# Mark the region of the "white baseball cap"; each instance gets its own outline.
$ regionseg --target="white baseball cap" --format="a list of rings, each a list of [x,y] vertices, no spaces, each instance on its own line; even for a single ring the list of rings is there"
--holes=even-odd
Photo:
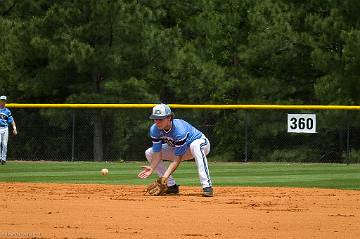
[[[154,105],[152,112],[152,113],[149,118],[152,119],[163,119],[173,114],[169,106],[165,104],[159,104],[155,106]]]
[[[3,96],[0,96],[0,100],[5,101],[7,100],[7,97],[5,95],[1,95]]]

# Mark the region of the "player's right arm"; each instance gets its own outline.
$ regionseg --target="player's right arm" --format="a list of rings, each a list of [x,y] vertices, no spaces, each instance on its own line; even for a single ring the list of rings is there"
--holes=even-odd
[[[153,152],[152,159],[150,165],[146,166],[142,166],[143,169],[138,175],[139,178],[144,178],[142,179],[149,177],[157,166],[162,157],[162,152],[161,154],[162,146],[162,141],[160,137],[159,138],[159,133],[157,129],[153,125],[150,129],[150,136],[152,140],[152,148]]]
[[[153,153],[153,157],[150,165],[148,166],[142,166],[143,169],[138,175],[139,178],[144,178],[142,179],[149,177],[151,175],[158,164],[161,158],[161,152],[156,152],[158,153]]]

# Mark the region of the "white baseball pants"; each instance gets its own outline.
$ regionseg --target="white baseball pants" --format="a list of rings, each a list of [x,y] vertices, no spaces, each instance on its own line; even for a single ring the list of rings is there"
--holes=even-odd
[[[0,160],[5,161],[6,161],[7,155],[7,147],[9,132],[8,127],[3,127],[1,128],[0,129]]]
[[[210,143],[208,139],[204,136],[201,138],[193,141],[183,156],[182,160],[186,160],[195,159],[197,166],[200,182],[203,188],[212,186],[208,165],[207,156],[210,151]],[[174,152],[176,147],[171,147],[166,144],[162,144],[162,158],[159,162],[156,168],[157,173],[159,177],[163,176],[167,168],[162,160],[168,160],[173,161],[176,157]],[[150,148],[145,151],[145,155],[150,164],[151,163],[153,152],[152,148]],[[168,179],[168,186],[171,186],[177,184],[172,176],[172,175]]]

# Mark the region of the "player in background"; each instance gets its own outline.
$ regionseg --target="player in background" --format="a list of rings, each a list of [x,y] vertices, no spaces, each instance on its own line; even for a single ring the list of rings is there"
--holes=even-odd
[[[6,103],[7,97],[3,95],[4,96],[0,96],[0,155],[1,165],[7,164],[6,163],[7,152],[8,134],[8,129],[10,123],[12,126],[14,136],[15,135],[17,135],[17,130],[15,122],[10,110],[9,109],[5,107]]]
[[[167,194],[175,194],[179,193],[179,187],[176,183],[172,175],[179,165],[184,160],[189,160],[194,158],[197,165],[198,173],[203,190],[203,196],[209,197],[213,197],[213,190],[208,167],[207,155],[210,151],[210,143],[204,134],[187,122],[181,119],[174,119],[174,115],[168,105],[164,104],[159,104],[154,106],[150,117],[154,122],[150,129],[150,136],[152,140],[152,147],[145,151],[145,155],[150,164],[147,166],[143,166],[143,170],[138,175],[139,178],[148,178],[155,169],[159,177],[164,177],[168,179],[168,187]],[[163,159],[172,161],[166,169]]]

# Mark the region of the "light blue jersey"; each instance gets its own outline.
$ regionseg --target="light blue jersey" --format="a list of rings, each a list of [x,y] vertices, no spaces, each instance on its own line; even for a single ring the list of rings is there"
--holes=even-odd
[[[153,144],[152,148],[154,152],[160,152],[162,148],[162,144],[166,143],[167,144],[172,147],[175,147],[175,155],[180,156],[184,155],[189,146],[193,141],[202,137],[203,133],[185,121],[180,119],[174,119],[172,122],[172,126],[169,131],[161,130],[154,124],[150,127],[150,136],[152,140]]]
[[[12,123],[14,119],[13,118],[11,114],[11,111],[7,108],[1,108],[0,111],[0,127],[8,127],[8,125]]]

